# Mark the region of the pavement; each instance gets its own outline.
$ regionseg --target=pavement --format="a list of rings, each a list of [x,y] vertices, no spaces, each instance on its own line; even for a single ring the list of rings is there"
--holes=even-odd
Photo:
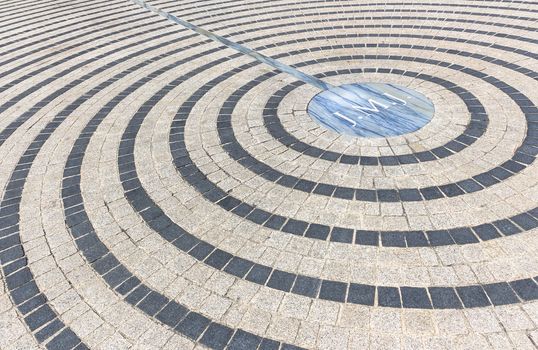
[[[6,0],[0,7],[0,349],[474,349],[538,349],[538,166],[534,163],[538,152],[538,1],[441,0],[370,1],[350,0],[220,0],[148,1],[151,5],[203,30],[198,33],[126,0]],[[322,91],[319,87],[380,82],[402,86],[428,98],[435,110],[432,120],[414,132],[388,137],[364,137],[338,133],[308,115],[308,103]],[[208,32],[228,41],[204,36]]]

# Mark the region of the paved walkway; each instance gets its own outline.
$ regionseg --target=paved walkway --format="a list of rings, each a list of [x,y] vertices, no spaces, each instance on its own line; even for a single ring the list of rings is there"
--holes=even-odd
[[[200,28],[252,50],[253,55],[188,29],[126,0],[6,0],[0,8],[0,349],[538,349],[538,338],[538,107],[538,1],[445,0],[374,1],[346,0],[161,0],[148,3]],[[309,116],[308,103],[325,87],[360,83],[397,84],[425,96],[436,108],[432,120],[415,132],[389,137],[356,137],[332,131]]]

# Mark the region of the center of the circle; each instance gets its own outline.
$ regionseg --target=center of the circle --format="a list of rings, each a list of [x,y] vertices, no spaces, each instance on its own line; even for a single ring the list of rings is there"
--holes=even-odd
[[[310,102],[308,106],[308,112],[311,117],[323,126],[338,133],[354,136],[369,137],[385,137],[396,136],[416,131],[421,128],[431,120],[434,114],[434,106],[429,99],[417,91],[393,84],[377,83],[361,83],[338,86],[317,94]]]

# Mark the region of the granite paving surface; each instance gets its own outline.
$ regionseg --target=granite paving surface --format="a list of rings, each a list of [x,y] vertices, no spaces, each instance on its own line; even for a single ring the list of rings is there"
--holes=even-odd
[[[0,4],[0,347],[4,349],[445,349],[538,349],[538,94],[538,2],[522,0],[372,0],[150,0],[8,0]],[[312,100],[332,94],[315,109],[309,110]]]

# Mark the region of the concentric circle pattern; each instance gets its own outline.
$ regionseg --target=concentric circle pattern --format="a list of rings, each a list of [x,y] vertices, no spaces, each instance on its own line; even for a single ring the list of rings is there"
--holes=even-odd
[[[128,1],[9,0],[0,4],[0,324],[0,349],[538,349],[538,129],[538,2],[473,0],[440,1],[278,0]],[[383,116],[377,124],[368,118]],[[363,100],[352,100],[350,91]],[[349,119],[342,111],[356,113]]]

